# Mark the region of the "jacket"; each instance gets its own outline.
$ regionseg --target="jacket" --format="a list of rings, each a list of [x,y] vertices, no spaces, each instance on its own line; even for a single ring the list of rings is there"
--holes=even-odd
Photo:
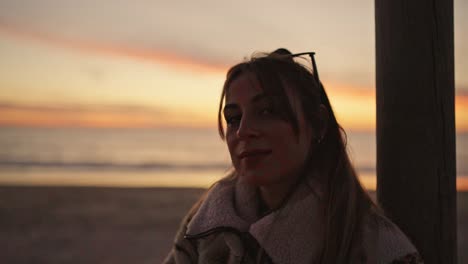
[[[263,215],[259,215],[259,201],[257,192],[255,188],[238,180],[227,180],[219,182],[211,188],[203,200],[189,212],[183,221],[174,241],[174,246],[164,262],[165,264],[206,263],[274,263],[278,264],[289,263],[299,264],[306,263],[317,263],[324,245],[324,225],[325,217],[323,208],[324,204],[319,186],[312,178],[308,178],[305,182],[299,185],[284,206],[280,209]],[[423,263],[415,247],[396,225],[379,213],[373,212],[363,220],[362,235],[362,246],[365,258],[358,254],[348,263]]]

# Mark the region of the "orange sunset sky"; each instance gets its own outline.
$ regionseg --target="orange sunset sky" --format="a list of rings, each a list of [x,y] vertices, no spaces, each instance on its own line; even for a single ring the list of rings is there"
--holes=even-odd
[[[56,0],[34,1],[10,1],[0,1],[0,126],[135,127],[215,127],[220,90],[228,67],[257,51],[270,51],[284,46],[294,52],[315,51],[320,74],[338,118],[345,128],[353,130],[373,130],[375,126],[375,83],[374,8],[373,1],[299,1],[295,4],[285,5],[262,1],[258,2],[238,1],[229,4],[211,0],[193,2],[131,1],[60,1]],[[467,1],[455,0],[456,127],[459,132],[468,130],[468,63],[460,58],[468,58],[468,17],[461,15],[468,13]]]

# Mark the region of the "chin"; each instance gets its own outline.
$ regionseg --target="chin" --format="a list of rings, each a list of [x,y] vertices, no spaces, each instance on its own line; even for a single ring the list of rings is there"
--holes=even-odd
[[[244,172],[239,174],[239,178],[244,182],[251,185],[255,186],[259,186],[268,185],[268,179],[263,175],[260,176],[259,173],[251,172]]]

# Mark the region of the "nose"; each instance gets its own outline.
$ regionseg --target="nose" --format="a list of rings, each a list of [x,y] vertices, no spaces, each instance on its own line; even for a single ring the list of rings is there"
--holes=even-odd
[[[243,139],[257,137],[260,135],[260,131],[259,131],[257,122],[244,115],[239,124],[236,134],[239,139]]]

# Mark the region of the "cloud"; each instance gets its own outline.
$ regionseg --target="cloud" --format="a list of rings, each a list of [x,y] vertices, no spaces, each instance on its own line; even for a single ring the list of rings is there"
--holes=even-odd
[[[468,86],[459,85],[457,86],[456,84],[455,92],[456,96],[459,96],[468,97]]]
[[[339,6],[311,1],[298,1],[294,4],[286,5],[279,3],[262,1],[256,2],[249,1],[225,2],[207,0],[195,1],[121,1],[101,0],[62,1],[58,0],[26,1],[5,0],[0,2],[0,23],[3,27],[22,32],[28,32],[54,40],[66,40],[79,46],[98,46],[103,50],[112,50],[130,54],[140,53],[140,57],[157,57],[163,55],[214,67],[224,69],[256,51],[270,51],[280,47],[287,47],[294,51],[303,51],[316,50],[328,61],[334,61],[339,57],[339,63],[327,64],[322,62],[321,67],[322,73],[331,72],[353,71],[366,73],[373,68],[373,5],[368,1],[355,1],[352,6]],[[351,32],[359,32],[359,37],[351,36]],[[356,15],[355,10],[359,10],[360,15]],[[344,43],[343,38],[350,35]],[[331,21],[330,14],[335,18]],[[327,20],[326,27],[322,25]]]
[[[15,26],[7,25],[0,23],[0,34],[30,41],[38,42],[57,47],[71,49],[79,52],[90,53],[94,53],[102,55],[119,56],[151,62],[160,63],[178,68],[187,69],[194,72],[216,72],[225,71],[227,67],[226,65],[212,63],[177,54],[173,51],[167,52],[163,50],[147,49],[136,45],[130,46],[122,45],[122,43],[118,43],[99,41],[91,39],[81,39],[77,36],[73,37],[68,37],[50,33],[40,32]],[[103,76],[95,69],[85,69],[84,71],[96,80]]]
[[[171,112],[165,109],[132,105],[64,105],[56,104],[52,105],[38,104],[21,104],[6,102],[0,102],[0,126],[69,127],[112,127],[135,128],[162,127],[207,127],[214,126],[206,118],[190,113],[183,113]]]
[[[224,69],[256,51],[270,51],[280,47],[286,47],[294,51],[316,51],[321,73],[334,79],[362,86],[370,86],[374,84],[375,59],[374,22],[374,7],[372,1],[366,0],[353,1],[352,3],[331,1],[297,0],[287,5],[280,1],[254,1],[242,0],[231,2],[210,0],[190,1],[155,1],[137,0],[132,1],[96,0],[67,1],[63,0],[1,0],[0,5],[0,23],[1,27],[20,32],[28,32],[57,43],[99,51],[153,60],[162,59],[176,61],[179,66],[187,64],[202,65],[209,68],[220,68]],[[456,41],[462,41],[468,35],[463,22],[467,19],[462,16],[455,16]],[[455,11],[459,14],[466,14],[467,5],[457,1]],[[457,71],[466,72],[466,65],[457,60]],[[459,45],[458,54],[465,54],[467,49]],[[467,83],[467,78],[460,75],[460,82]]]
[[[45,104],[24,104],[5,102],[0,102],[0,111],[5,110],[13,110],[28,111],[43,112],[58,113],[56,112],[67,113],[91,113],[98,112],[115,113],[138,114],[144,113],[145,114],[166,114],[169,112],[161,108],[140,106],[138,105],[119,105],[115,104],[111,105],[95,105],[73,104],[53,104],[49,105]]]
[[[197,61],[202,64],[223,65],[232,64],[232,50],[240,50],[244,53],[246,44],[242,44],[236,36],[240,33],[240,26],[248,23],[253,30],[259,24],[262,34],[267,34],[274,29],[270,26],[264,26],[244,16],[241,21],[231,13],[226,14],[223,5],[208,1],[204,4],[199,2],[193,4],[174,1],[165,2],[151,1],[97,1],[84,0],[80,1],[63,1],[46,0],[42,1],[0,1],[0,23],[4,28],[8,28],[23,32],[30,32],[37,35],[86,43],[95,43],[121,50],[139,50],[148,53],[176,54],[189,60]],[[237,45],[231,45],[237,40]]]

